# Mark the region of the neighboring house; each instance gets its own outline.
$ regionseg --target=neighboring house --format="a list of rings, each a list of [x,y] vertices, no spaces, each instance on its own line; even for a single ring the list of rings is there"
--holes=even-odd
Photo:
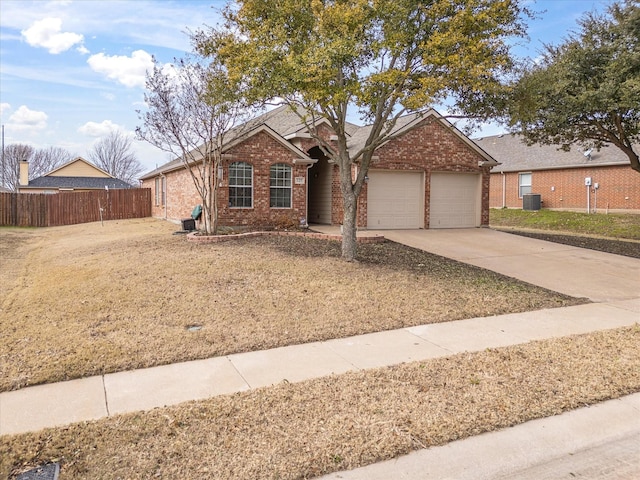
[[[359,227],[372,229],[477,227],[488,224],[489,200],[489,171],[496,163],[493,158],[434,111],[430,110],[421,116],[411,115],[400,118],[394,132],[397,137],[384,143],[376,150],[366,183],[359,198],[357,222]],[[218,209],[220,225],[256,227],[305,223],[339,225],[342,221],[343,210],[337,166],[323,154],[295,113],[287,107],[280,107],[256,118],[244,126],[229,133],[223,146],[222,164],[219,170]],[[153,190],[153,216],[175,221],[189,217],[195,205],[201,203],[189,174],[180,158],[142,176],[142,187]],[[364,143],[371,128],[348,124],[349,150],[355,153]],[[315,124],[322,137],[333,142],[333,132],[325,119]]]
[[[82,158],[78,157],[73,160],[53,170],[42,176],[29,181],[28,162],[20,162],[20,171],[18,192],[23,193],[57,193],[63,191],[84,191],[114,189],[125,189],[134,188],[129,184],[116,178]]]
[[[523,208],[523,194],[539,194],[542,208],[597,212],[640,212],[640,174],[631,169],[628,157],[619,149],[612,145],[603,148],[599,151],[591,150],[584,151],[576,147],[567,152],[559,150],[557,146],[536,145],[527,146],[518,135],[506,134],[474,140],[481,147],[501,164],[491,171],[490,204],[491,208]]]

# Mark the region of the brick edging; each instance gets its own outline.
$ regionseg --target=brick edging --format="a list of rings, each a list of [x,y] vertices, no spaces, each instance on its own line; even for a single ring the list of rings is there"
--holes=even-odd
[[[299,236],[318,239],[341,241],[343,235],[335,235],[312,232],[294,232],[272,231],[260,231],[236,234],[222,235],[199,235],[197,231],[187,234],[187,240],[198,243],[214,243],[264,236]],[[380,243],[386,240],[384,236],[380,235],[375,236],[361,237],[357,237],[357,243]]]

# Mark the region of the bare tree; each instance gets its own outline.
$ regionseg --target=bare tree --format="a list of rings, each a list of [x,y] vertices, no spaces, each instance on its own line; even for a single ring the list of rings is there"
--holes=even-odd
[[[74,156],[70,152],[63,148],[50,146],[49,148],[35,150],[34,154],[31,160],[30,171],[33,171],[33,178],[43,175],[72,160]]]
[[[29,180],[42,176],[69,161],[73,158],[73,155],[65,149],[60,147],[50,147],[43,149],[38,149],[26,144],[12,144],[5,147],[2,177],[4,186],[11,190],[16,191],[19,185],[19,165],[21,161],[27,161],[29,164]]]
[[[133,185],[137,182],[137,178],[142,172],[144,168],[131,150],[132,146],[132,139],[120,131],[112,131],[109,135],[103,138],[96,143],[88,153],[90,161],[103,170],[115,177],[128,183]]]
[[[216,234],[218,225],[218,169],[221,163],[225,138],[231,129],[246,118],[246,110],[235,85],[227,77],[226,71],[214,62],[205,65],[200,57],[191,56],[177,61],[176,66],[165,69],[155,64],[152,72],[147,77],[145,99],[148,109],[145,113],[137,112],[144,125],[136,129],[138,137],[182,160],[183,165],[189,172],[202,203],[204,227],[204,234]],[[237,128],[233,135],[239,135]]]

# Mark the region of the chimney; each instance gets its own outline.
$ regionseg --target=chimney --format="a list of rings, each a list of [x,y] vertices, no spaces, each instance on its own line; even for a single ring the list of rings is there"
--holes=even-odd
[[[27,161],[20,161],[19,166],[19,186],[28,186],[29,180],[29,165]]]

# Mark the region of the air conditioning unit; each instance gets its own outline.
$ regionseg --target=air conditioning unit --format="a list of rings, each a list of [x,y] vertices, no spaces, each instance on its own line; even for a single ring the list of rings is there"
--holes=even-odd
[[[528,211],[537,211],[541,209],[541,194],[523,194],[523,210]]]
[[[195,224],[195,220],[192,218],[182,219],[182,230],[187,231],[192,231],[196,229]]]

